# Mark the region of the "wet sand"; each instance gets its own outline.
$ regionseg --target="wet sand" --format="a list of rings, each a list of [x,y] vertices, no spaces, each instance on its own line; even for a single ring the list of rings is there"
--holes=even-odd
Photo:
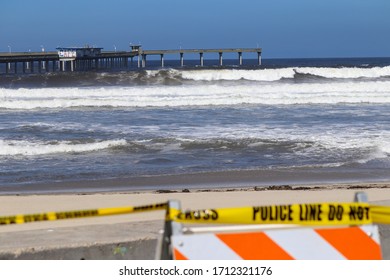
[[[180,200],[183,209],[196,209],[280,204],[291,203],[320,202],[349,202],[353,200],[354,193],[358,191],[366,192],[371,203],[386,205],[390,205],[390,181],[381,183],[317,185],[284,185],[265,187],[230,188],[208,189],[189,189],[134,192],[120,192],[77,194],[6,195],[0,196],[1,216],[44,212],[88,209],[127,206],[133,206],[164,202],[170,199]],[[134,214],[67,220],[3,226],[0,227],[0,258],[25,258],[29,259],[42,258],[57,259],[68,258],[72,259],[83,258],[100,259],[109,258],[137,258],[146,259],[154,257],[154,250],[159,229],[163,228],[164,211],[156,211]],[[390,229],[386,226],[381,227],[382,245],[385,258],[390,258]],[[106,245],[111,246],[108,254],[94,254],[89,252]],[[63,250],[70,250],[70,248],[77,249],[83,248],[82,253],[65,254]],[[112,254],[113,250],[117,250],[115,246],[126,248],[126,254]],[[134,254],[135,250],[139,250],[142,254]],[[146,245],[148,250],[139,249]],[[136,247],[132,242],[138,242]]]
[[[203,189],[222,189],[227,188],[266,187],[270,185],[309,185],[320,184],[324,185],[345,183],[354,183],[359,184],[363,183],[389,181],[378,170],[378,174],[371,170],[364,171],[352,169],[347,172],[343,169],[342,171],[336,168],[321,169],[305,168],[282,168],[278,169],[246,170],[232,170],[224,171],[183,174],[143,176],[123,178],[105,179],[82,181],[65,181],[44,183],[4,185],[0,186],[0,195],[17,194],[64,194],[106,192],[126,192],[160,190],[175,190],[188,189],[192,190]]]

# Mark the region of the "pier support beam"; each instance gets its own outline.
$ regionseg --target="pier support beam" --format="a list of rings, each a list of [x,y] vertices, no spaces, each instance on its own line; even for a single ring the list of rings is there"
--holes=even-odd
[[[219,52],[219,66],[222,66],[223,64],[223,53],[221,52]]]
[[[180,55],[180,64],[182,68],[184,65],[184,53],[181,52]]]
[[[204,57],[202,52],[198,54],[200,54],[200,66],[202,66],[203,68],[204,64]]]
[[[145,68],[146,66],[146,54],[142,54],[142,68]]]
[[[161,65],[162,69],[164,66],[164,54],[160,54]]]
[[[75,71],[74,70],[74,60],[71,60],[70,63],[71,72]]]
[[[261,52],[256,53],[258,54],[258,65],[261,66]]]
[[[239,66],[242,66],[242,61],[243,63],[242,58],[242,52],[238,52],[238,54]]]

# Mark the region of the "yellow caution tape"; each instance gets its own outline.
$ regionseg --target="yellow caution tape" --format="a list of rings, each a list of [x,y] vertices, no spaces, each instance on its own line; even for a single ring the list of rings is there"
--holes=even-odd
[[[309,226],[322,225],[361,225],[374,223],[373,222],[369,203],[318,203],[314,204],[297,204],[265,206],[234,208],[211,209],[192,211],[180,211],[176,209],[170,209],[169,219],[176,222],[199,223],[232,224],[292,224]]]
[[[380,224],[390,224],[390,207],[388,206],[382,206],[374,205],[370,205],[370,210],[373,221],[373,223]]]
[[[161,203],[157,204],[153,204],[141,206],[133,207],[126,207],[106,208],[83,210],[73,211],[55,212],[51,212],[35,214],[22,215],[6,216],[0,217],[0,225],[16,224],[20,224],[33,222],[58,220],[90,217],[103,216],[125,214],[135,213],[148,211],[159,210],[163,210],[167,209],[167,203]]]
[[[190,211],[181,211],[177,209],[169,209],[167,216],[167,220],[179,222],[194,223],[231,224],[292,224],[305,226],[328,225],[360,225],[376,223],[379,224],[390,224],[390,207],[386,206],[369,205],[368,203],[313,203],[309,204],[296,204],[231,208],[210,209]],[[168,202],[148,205],[133,207],[104,208],[74,211],[50,212],[34,214],[7,216],[0,217],[0,225],[17,224],[34,222],[81,218],[125,214],[157,210],[168,210]]]

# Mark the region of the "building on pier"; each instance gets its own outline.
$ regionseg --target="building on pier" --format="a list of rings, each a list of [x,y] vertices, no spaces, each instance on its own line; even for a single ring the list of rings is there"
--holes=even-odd
[[[101,53],[103,48],[91,47],[87,46],[85,47],[59,47],[55,49],[57,49],[60,60],[70,58],[70,59],[83,58],[91,58],[99,56]]]
[[[89,63],[93,59],[99,57],[101,53],[103,48],[84,46],[86,47],[59,47],[57,48],[60,66],[60,71],[65,71],[66,64],[70,64],[70,70],[73,71],[77,68],[80,68],[80,66],[85,69],[86,67],[85,63],[79,63],[79,59],[88,60]],[[87,65],[87,68],[89,68],[93,65],[90,63],[92,65]]]

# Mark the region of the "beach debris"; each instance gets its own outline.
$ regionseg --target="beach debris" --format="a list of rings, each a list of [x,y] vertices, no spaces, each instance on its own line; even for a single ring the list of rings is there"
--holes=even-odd
[[[271,185],[273,186],[269,186],[265,189],[270,190],[293,190],[293,187],[289,185]]]
[[[176,193],[178,192],[174,190],[170,190],[160,189],[161,190],[156,190],[155,193],[163,194],[164,193]]]

